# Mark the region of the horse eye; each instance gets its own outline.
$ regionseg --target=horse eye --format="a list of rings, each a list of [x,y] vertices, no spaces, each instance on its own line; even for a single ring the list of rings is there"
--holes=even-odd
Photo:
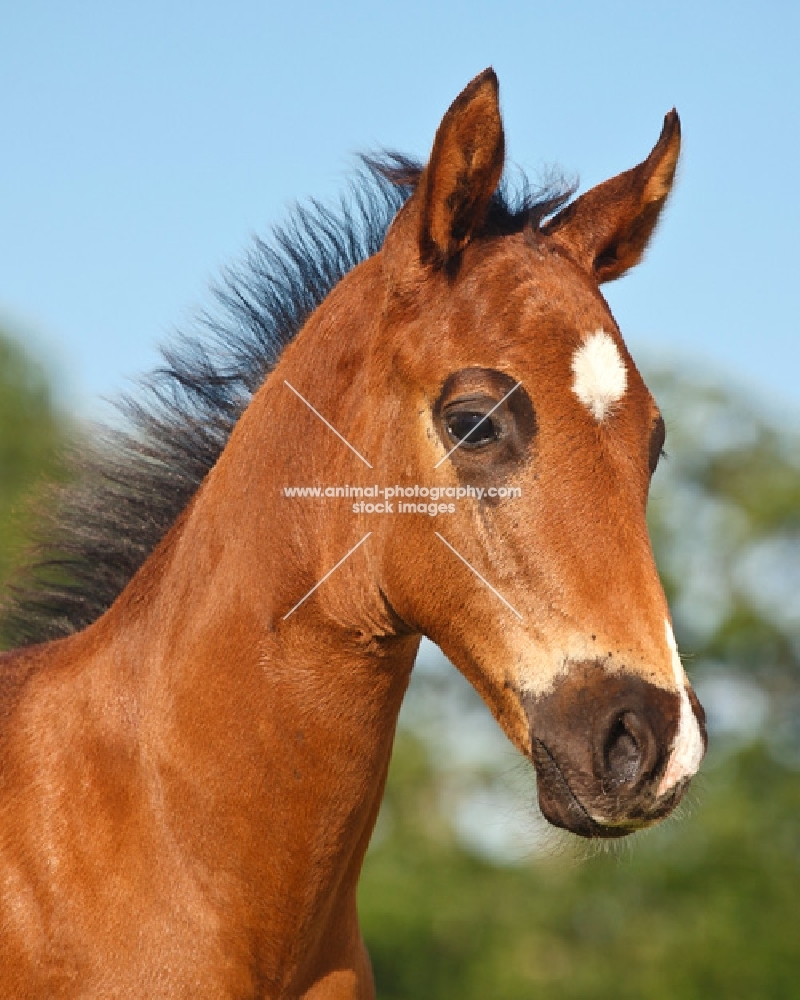
[[[498,428],[492,419],[479,412],[461,411],[448,415],[445,421],[448,433],[454,441],[461,443],[466,447],[471,446],[476,447],[484,445],[498,438]]]
[[[660,458],[665,456],[664,448],[666,436],[666,428],[662,417],[658,416],[654,422],[649,443],[649,464],[650,474],[653,475],[658,464]]]

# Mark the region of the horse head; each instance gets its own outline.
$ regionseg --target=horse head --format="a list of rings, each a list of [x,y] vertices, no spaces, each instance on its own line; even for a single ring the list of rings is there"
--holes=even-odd
[[[659,140],[644,162],[585,193],[541,222],[542,209],[512,212],[497,193],[504,166],[504,138],[495,74],[487,69],[459,95],[440,123],[427,166],[399,178],[414,190],[391,225],[379,256],[383,298],[369,355],[365,406],[380,405],[363,431],[385,481],[434,483],[459,499],[443,517],[399,516],[373,523],[380,589],[401,621],[436,642],[473,684],[513,743],[536,764],[541,809],[550,822],[586,836],[617,836],[652,823],[672,810],[703,758],[706,740],[702,712],[681,665],[646,526],[648,489],[665,441],[664,421],[620,334],[599,286],[622,275],[641,259],[673,183],[680,145],[679,118],[669,112]]]

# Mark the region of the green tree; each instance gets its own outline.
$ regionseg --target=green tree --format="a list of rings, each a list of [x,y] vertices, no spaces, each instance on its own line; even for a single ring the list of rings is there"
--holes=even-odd
[[[542,997],[621,1000],[797,998],[800,994],[800,582],[800,439],[735,392],[664,371],[649,379],[668,422],[668,455],[655,479],[650,515],[655,548],[690,674],[709,712],[711,750],[681,815],[615,846],[594,848],[545,827],[535,810],[534,776],[509,747],[467,683],[429,647],[422,657],[403,713],[383,811],[359,887],[362,921],[382,1000],[428,1000]]]
[[[26,523],[25,499],[42,482],[52,478],[57,473],[59,448],[64,442],[63,421],[56,412],[48,379],[44,369],[7,335],[0,331],[0,586],[9,573],[13,559],[23,542]]]

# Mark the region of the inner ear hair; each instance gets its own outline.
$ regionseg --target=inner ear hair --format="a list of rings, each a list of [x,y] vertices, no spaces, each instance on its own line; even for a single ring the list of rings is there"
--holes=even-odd
[[[498,186],[504,165],[505,147],[497,77],[490,67],[474,79],[455,100],[445,115],[437,131],[429,163],[423,172],[416,197],[420,199],[419,247],[421,261],[439,266],[444,265],[464,248],[485,219],[490,200]]]
[[[543,233],[550,236],[601,283],[619,277],[639,262],[650,240],[673,184],[680,151],[680,121],[674,109],[666,115],[660,137],[647,159],[635,167],[593,188],[570,204],[542,227]]]

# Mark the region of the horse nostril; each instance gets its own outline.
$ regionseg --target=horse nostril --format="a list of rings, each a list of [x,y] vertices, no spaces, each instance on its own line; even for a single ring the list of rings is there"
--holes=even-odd
[[[653,739],[648,726],[635,713],[628,711],[614,718],[603,742],[602,759],[603,778],[617,786],[631,786],[636,783],[646,765]]]

